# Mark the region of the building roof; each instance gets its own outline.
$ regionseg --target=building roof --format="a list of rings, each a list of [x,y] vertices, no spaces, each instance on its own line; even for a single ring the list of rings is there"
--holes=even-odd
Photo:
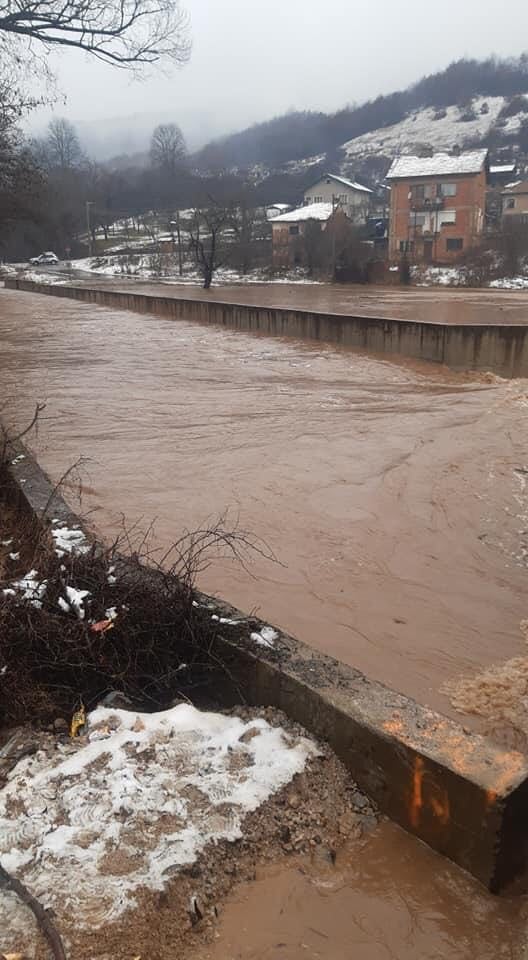
[[[512,173],[516,172],[515,171],[516,166],[513,162],[512,164],[500,165],[491,165],[489,169],[491,174]]]
[[[291,205],[292,204],[282,203],[272,203],[266,205],[267,210],[268,209],[275,209],[288,211],[290,209]]]
[[[367,187],[355,181],[354,182],[334,174],[325,174],[317,179],[305,192],[307,192],[324,180],[330,179],[342,185],[354,190],[371,194],[373,191]]]
[[[506,185],[502,191],[503,194],[524,194],[528,193],[528,180],[520,180]]]
[[[300,207],[289,212],[272,218],[270,223],[295,223],[310,220],[315,220],[325,222],[331,217],[334,211],[334,207],[332,203],[314,203]]]
[[[421,177],[451,175],[477,174],[482,170],[487,158],[487,149],[481,149],[476,151],[466,152],[456,156],[445,153],[438,153],[430,157],[404,156],[394,159],[386,179],[406,179],[416,177]]]

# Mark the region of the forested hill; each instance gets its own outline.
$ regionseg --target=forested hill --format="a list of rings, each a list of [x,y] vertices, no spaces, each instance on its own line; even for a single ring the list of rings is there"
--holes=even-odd
[[[458,105],[462,119],[466,110],[470,112],[473,98],[502,97],[508,100],[517,95],[528,92],[528,53],[517,59],[501,60],[493,57],[483,61],[464,59],[454,62],[443,71],[425,77],[405,90],[382,96],[358,106],[351,105],[333,114],[306,111],[290,113],[259,124],[206,145],[193,159],[197,167],[203,169],[234,167],[245,168],[260,164],[270,168],[278,167],[287,162],[325,155],[333,156],[345,143],[370,132],[400,123],[413,112],[429,108],[440,109]]]

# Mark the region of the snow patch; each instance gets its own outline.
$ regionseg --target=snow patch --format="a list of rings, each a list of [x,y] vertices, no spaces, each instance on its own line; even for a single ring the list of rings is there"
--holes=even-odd
[[[252,632],[249,638],[262,647],[273,648],[275,644],[275,640],[278,639],[278,632],[269,626],[265,626],[258,632]]]
[[[80,590],[71,586],[66,586],[65,590],[69,606],[76,614],[79,620],[83,620],[85,617],[84,600],[91,595],[88,590]]]
[[[47,584],[47,580],[39,581],[38,576],[38,571],[34,569],[27,573],[24,577],[17,581],[12,581],[12,586],[13,590],[21,594],[21,599],[27,601],[36,608],[40,609],[42,606],[42,600],[46,592]]]
[[[87,739],[63,742],[49,755],[43,750],[17,763],[0,795],[0,863],[13,872],[48,906],[75,917],[79,927],[101,928],[135,904],[134,893],[143,887],[160,891],[181,868],[194,862],[208,843],[221,840],[234,841],[242,836],[242,819],[303,770],[308,759],[317,755],[317,747],[306,738],[289,735],[258,717],[249,721],[214,713],[204,713],[185,703],[164,712],[149,715],[100,707],[87,717]],[[18,948],[26,952],[36,931],[29,912],[4,891],[0,890],[0,925],[7,943],[17,935]],[[254,736],[242,739],[250,730]]]
[[[88,552],[90,548],[86,543],[86,537],[82,530],[75,528],[64,527],[56,527],[50,531],[55,542],[55,552],[58,557],[63,557],[67,553],[75,555],[84,554]]]
[[[505,277],[491,281],[489,285],[491,288],[500,289],[510,289],[514,290],[519,289],[528,289],[528,277],[524,276],[517,276],[515,277]]]

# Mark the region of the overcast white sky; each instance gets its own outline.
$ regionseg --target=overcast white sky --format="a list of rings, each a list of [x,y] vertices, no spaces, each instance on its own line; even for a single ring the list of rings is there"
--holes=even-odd
[[[169,76],[155,72],[142,82],[133,82],[128,75],[74,53],[51,60],[68,101],[55,112],[104,135],[116,130],[115,119],[137,117],[137,126],[150,128],[160,119],[172,119],[180,123],[192,145],[293,108],[332,110],[403,86],[463,55],[481,58],[493,52],[501,56],[518,55],[528,46],[528,0],[510,0],[502,8],[493,0],[447,0],[435,5],[420,0],[224,0],[187,0],[193,44],[192,62]],[[49,115],[41,113],[32,119],[33,128],[43,125]]]

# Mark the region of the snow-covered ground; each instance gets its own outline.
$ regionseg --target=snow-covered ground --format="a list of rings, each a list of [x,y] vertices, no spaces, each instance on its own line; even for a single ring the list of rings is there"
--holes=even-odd
[[[418,267],[412,268],[412,274],[413,280],[416,286],[458,286],[465,285],[466,281],[466,277],[464,269],[456,266],[450,267],[431,267],[425,269]]]
[[[468,276],[466,268],[462,266],[453,266],[451,267],[429,267],[425,269],[418,267],[413,268],[413,281],[416,286],[426,287],[431,286],[468,286]],[[528,276],[519,276],[513,277],[503,277],[495,279],[483,285],[495,289],[513,290],[528,289]]]
[[[99,929],[135,904],[135,893],[142,887],[159,890],[183,867],[193,863],[209,842],[233,841],[243,835],[243,817],[260,806],[304,768],[308,759],[317,755],[315,743],[303,737],[294,736],[258,717],[246,722],[236,717],[201,712],[183,703],[162,713],[148,714],[100,708],[89,714],[87,736],[49,746],[19,761],[0,794],[0,863],[22,880],[47,907],[75,918],[79,928]],[[26,955],[34,945],[35,929],[29,911],[11,894],[0,890],[0,925],[2,945],[14,943]]]
[[[457,145],[462,147],[467,140],[486,136],[494,125],[505,102],[504,97],[475,98],[473,103],[476,119],[465,122],[461,120],[462,110],[457,106],[446,107],[446,116],[435,120],[435,116],[438,112],[436,108],[427,108],[413,113],[397,124],[376,130],[346,142],[343,146],[348,160],[357,159],[370,155],[382,155],[392,158],[399,155],[415,153],[420,147],[428,146],[436,150],[448,150]],[[515,130],[514,122],[519,118],[513,117],[506,122]],[[481,113],[484,104],[487,104],[489,113]]]
[[[71,270],[99,276],[152,280],[164,283],[202,286],[203,280],[193,264],[185,263],[182,277],[178,272],[177,258],[169,254],[135,254],[133,255],[113,255],[80,259],[71,261]],[[268,271],[256,269],[244,275],[232,268],[222,267],[215,272],[214,285],[220,285],[268,283],[277,284],[318,284],[319,281],[308,278],[302,269],[292,270],[282,275],[272,275]],[[23,278],[38,282],[53,283],[68,283],[67,274],[58,274],[32,269],[22,273]]]
[[[514,277],[505,277],[490,282],[489,287],[497,289],[509,289],[513,290],[520,289],[528,289],[528,276],[518,276]]]

